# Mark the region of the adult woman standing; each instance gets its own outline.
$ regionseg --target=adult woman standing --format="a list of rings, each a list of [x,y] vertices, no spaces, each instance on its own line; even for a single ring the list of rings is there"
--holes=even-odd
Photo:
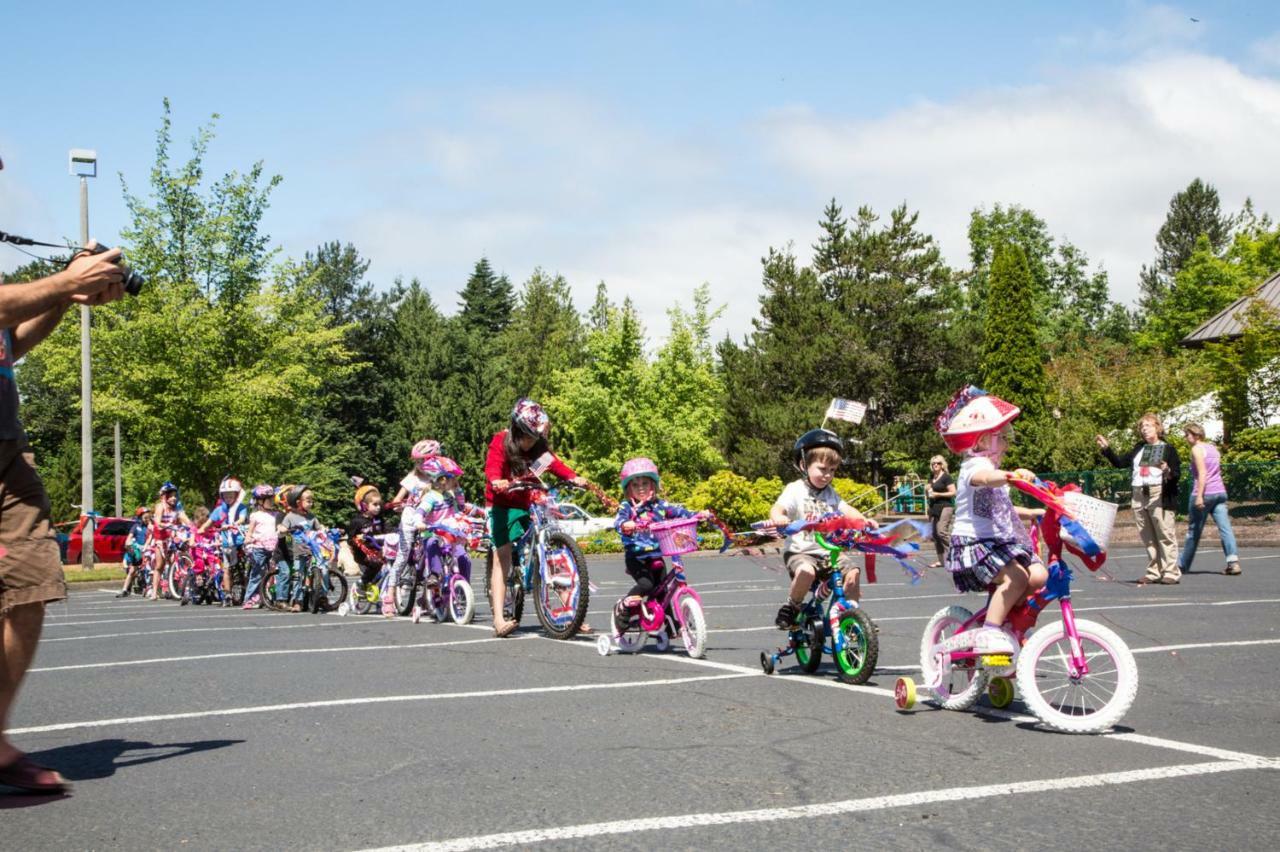
[[[938,560],[928,566],[932,568],[942,568],[950,541],[951,526],[954,514],[956,489],[954,482],[949,474],[946,460],[939,454],[930,459],[930,479],[925,489],[928,500],[928,512],[932,525],[932,536]]]
[[[1226,487],[1221,477],[1220,455],[1217,447],[1207,441],[1204,427],[1198,423],[1188,423],[1184,428],[1184,436],[1191,449],[1192,471],[1192,487],[1189,500],[1187,533],[1179,561],[1180,571],[1188,571],[1193,560],[1207,519],[1211,516],[1218,530],[1226,562],[1225,575],[1241,575],[1236,543],[1228,514]]]
[[[1174,447],[1164,441],[1164,426],[1156,414],[1149,412],[1141,416],[1135,427],[1140,439],[1125,456],[1117,456],[1105,436],[1097,435],[1095,440],[1105,457],[1114,467],[1132,469],[1132,507],[1141,539],[1147,550],[1149,563],[1144,577],[1137,581],[1139,585],[1155,583],[1174,585],[1180,582],[1180,569],[1178,564],[1174,525],[1180,469],[1179,457]]]

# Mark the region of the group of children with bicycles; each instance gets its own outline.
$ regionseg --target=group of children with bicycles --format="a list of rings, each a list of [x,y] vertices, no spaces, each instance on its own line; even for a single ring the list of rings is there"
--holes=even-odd
[[[187,518],[173,483],[165,482],[153,509],[140,508],[129,539],[125,596],[144,569],[151,576],[144,593],[156,599],[165,567],[187,547],[206,554],[194,577],[219,578],[221,605],[232,606],[232,579],[246,562],[243,607],[253,609],[262,603],[262,580],[272,565],[290,565],[294,578],[287,590],[290,610],[299,611],[314,549],[303,543],[326,532],[312,513],[313,496],[307,485],[255,486],[248,507],[239,481],[228,477],[219,487],[220,499],[211,513],[199,508],[193,521]],[[1031,472],[999,470],[1017,407],[966,387],[939,418],[937,426],[950,448],[966,456],[959,475],[953,543],[946,566],[960,591],[995,589],[987,620],[997,626],[1012,605],[1045,582],[1045,570],[1031,549],[1022,516],[1035,513],[1014,509],[1007,492],[1010,478],[1031,478]],[[354,513],[343,531],[344,546],[360,573],[351,600],[377,593],[384,616],[397,613],[396,588],[414,571],[426,589],[439,582],[445,546],[461,537],[475,540],[482,509],[467,502],[458,483],[463,470],[433,440],[424,439],[411,449],[412,468],[389,503],[375,485],[357,481]],[[587,482],[548,448],[549,417],[538,403],[522,398],[512,411],[508,428],[492,436],[485,462],[485,501],[494,560],[489,584],[496,636],[509,636],[517,624],[504,617],[505,578],[511,567],[512,547],[528,525],[531,493],[513,486],[544,473],[583,487]],[[660,475],[653,461],[639,456],[626,462],[619,475],[623,496],[614,521],[625,551],[625,570],[635,583],[614,608],[613,629],[622,629],[640,601],[657,589],[667,567],[650,527],[657,521],[701,516],[659,497]],[[843,442],[833,431],[815,428],[798,437],[792,459],[801,476],[786,486],[772,507],[768,522],[778,530],[797,520],[815,520],[834,515],[876,526],[839,496],[830,484],[842,460]],[[829,572],[828,556],[810,531],[786,535],[783,556],[791,585],[774,623],[789,630],[808,591]],[[861,599],[860,572],[851,561],[843,566],[844,596],[853,603]],[[984,651],[1003,653],[1008,640],[997,628],[981,633]],[[471,564],[464,547],[455,550],[458,572],[470,580]],[[399,523],[391,525],[383,515],[386,508],[401,509]],[[462,535],[437,537],[432,531],[451,527]],[[193,599],[193,580],[180,593],[184,603]]]

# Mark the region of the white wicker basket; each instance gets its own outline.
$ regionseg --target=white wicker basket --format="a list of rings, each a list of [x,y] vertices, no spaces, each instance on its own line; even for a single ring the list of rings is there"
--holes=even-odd
[[[1116,504],[1086,495],[1080,492],[1067,491],[1063,495],[1063,502],[1077,520],[1093,538],[1103,552],[1107,551],[1110,536],[1113,529],[1118,508]],[[1063,539],[1078,546],[1080,544],[1064,530]]]

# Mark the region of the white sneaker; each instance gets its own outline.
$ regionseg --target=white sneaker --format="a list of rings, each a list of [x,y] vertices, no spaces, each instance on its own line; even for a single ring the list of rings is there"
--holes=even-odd
[[[1009,636],[1002,630],[996,627],[986,626],[977,631],[974,638],[974,652],[983,655],[1010,655],[1014,653],[1014,645]]]

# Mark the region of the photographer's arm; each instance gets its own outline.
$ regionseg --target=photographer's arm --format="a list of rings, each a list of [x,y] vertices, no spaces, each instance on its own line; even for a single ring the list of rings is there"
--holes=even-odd
[[[98,254],[80,253],[61,272],[33,282],[0,286],[0,327],[13,329],[14,358],[19,358],[47,336],[57,324],[71,303],[102,304],[119,298],[122,294],[123,268],[119,265],[120,253],[117,248]]]

